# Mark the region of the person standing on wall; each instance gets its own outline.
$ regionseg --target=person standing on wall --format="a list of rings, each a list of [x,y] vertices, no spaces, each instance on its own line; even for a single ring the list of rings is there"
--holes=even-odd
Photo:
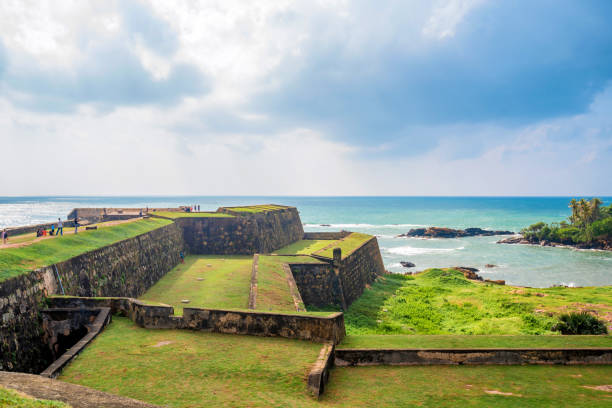
[[[6,229],[3,229],[2,233],[0,234],[2,239],[3,244],[5,244],[7,243],[8,233]]]
[[[78,220],[79,222],[78,216],[75,216],[74,222],[75,228],[75,234],[78,234],[78,227],[79,225]]]
[[[60,235],[63,236],[63,223],[61,219],[62,218],[58,218],[57,229],[56,235]]]

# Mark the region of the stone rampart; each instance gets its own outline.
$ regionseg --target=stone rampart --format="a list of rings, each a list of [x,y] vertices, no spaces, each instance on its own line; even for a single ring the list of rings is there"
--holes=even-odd
[[[376,238],[373,237],[346,257],[335,261],[331,259],[326,260],[330,263],[320,264],[289,264],[303,300],[308,305],[313,305],[319,307],[333,305],[346,308],[362,294],[367,285],[372,283],[378,276],[384,274],[384,266]],[[324,260],[324,258],[318,257],[318,259]]]
[[[183,248],[182,233],[175,224],[170,224],[153,231],[98,249],[83,254],[58,264],[38,269],[0,282],[0,369],[29,372],[39,372],[50,364],[52,357],[44,337],[41,309],[45,308],[44,299],[49,295],[62,293],[62,286],[66,294],[85,296],[140,296],[160,278],[179,262],[179,253]]]
[[[377,277],[384,274],[385,270],[376,236],[372,238],[349,255],[342,259],[338,268],[345,302],[347,306],[360,297],[367,285],[371,284]]]
[[[340,366],[398,365],[513,365],[534,364],[541,365],[560,364],[565,365],[588,364],[612,364],[612,348],[584,348],[580,349],[335,349],[335,365]]]
[[[305,234],[296,208],[286,208],[278,210],[232,217],[193,217],[177,218],[176,223],[182,228],[184,240],[189,252],[193,254],[234,254],[251,255],[255,253],[268,253],[301,239]]]

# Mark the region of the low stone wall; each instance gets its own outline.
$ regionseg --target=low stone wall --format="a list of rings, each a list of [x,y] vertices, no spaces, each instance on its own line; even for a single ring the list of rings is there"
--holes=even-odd
[[[268,253],[301,239],[305,234],[296,208],[287,208],[274,211],[253,214],[249,213],[242,216],[228,217],[193,217],[177,218],[176,223],[183,231],[184,240],[190,253],[195,254],[220,254],[251,255],[255,253]]]
[[[141,327],[152,329],[187,329],[200,330],[223,333],[252,335],[270,337],[282,337],[320,342],[331,342],[335,344],[339,343],[345,336],[344,318],[342,313],[333,313],[328,316],[314,316],[295,314],[272,313],[246,310],[231,310],[196,308],[183,308],[183,316],[174,316],[174,307],[161,305],[151,305],[135,299],[125,298],[90,298],[68,297],[53,297],[48,300],[53,307],[64,308],[84,308],[109,307],[114,314],[118,312],[127,316]]]
[[[580,349],[335,349],[335,365],[340,366],[398,365],[513,365],[536,364],[543,365],[560,364],[565,365],[588,364],[612,364],[612,348],[584,348]]]
[[[13,237],[19,235],[36,232],[38,229],[43,228],[49,231],[53,225],[57,227],[57,222],[51,222],[53,223],[48,223],[17,227],[7,228],[9,243],[12,236]],[[63,223],[63,227],[67,229],[70,228],[74,228],[74,221],[64,220]],[[0,227],[0,232],[2,229]]]
[[[309,373],[307,381],[309,391],[317,398],[324,393],[325,386],[329,380],[330,371],[334,364],[334,344],[330,343],[326,343],[321,350],[317,360],[315,364]]]
[[[338,240],[346,237],[352,233],[348,231],[340,231],[338,232],[308,232],[304,233],[303,239],[308,240]]]
[[[45,340],[41,310],[45,308],[44,299],[49,295],[62,293],[61,286],[68,295],[91,296],[140,296],[160,278],[179,263],[179,253],[183,248],[182,233],[174,223],[152,231],[81,255],[69,260],[0,282],[0,369],[38,373],[48,366],[53,358]]]

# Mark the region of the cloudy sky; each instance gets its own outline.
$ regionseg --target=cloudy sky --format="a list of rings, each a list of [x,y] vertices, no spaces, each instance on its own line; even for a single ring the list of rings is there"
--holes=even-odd
[[[108,1],[59,0],[45,1],[3,0],[0,4],[0,196],[63,194],[338,195],[612,195],[612,1],[577,0],[301,1]]]

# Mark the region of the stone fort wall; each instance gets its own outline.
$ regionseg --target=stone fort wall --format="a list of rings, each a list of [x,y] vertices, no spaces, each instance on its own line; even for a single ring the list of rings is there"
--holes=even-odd
[[[297,209],[291,207],[274,211],[244,215],[233,217],[217,217],[199,218],[189,217],[176,219],[176,223],[181,227],[186,247],[189,253],[196,254],[216,254],[251,255],[255,253],[268,253],[299,240],[303,238],[304,233]]]
[[[0,370],[31,372],[39,372],[49,365],[52,357],[44,337],[41,310],[46,307],[45,298],[52,294],[62,294],[62,285],[66,295],[85,296],[123,296],[136,297],[141,295],[160,278],[179,263],[179,252],[183,250],[182,232],[176,224],[171,224],[144,234],[80,255],[69,260],[0,282]]]
[[[303,300],[307,306],[312,305],[320,307],[334,305],[345,309],[362,294],[366,286],[374,281],[376,277],[384,273],[384,266],[376,237],[372,238],[343,259],[331,260],[326,264],[289,264]]]

